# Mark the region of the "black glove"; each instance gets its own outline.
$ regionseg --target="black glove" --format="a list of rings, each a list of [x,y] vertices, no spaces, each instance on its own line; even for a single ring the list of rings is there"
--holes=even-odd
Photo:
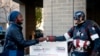
[[[100,56],[100,52],[94,51],[93,50],[90,56]]]

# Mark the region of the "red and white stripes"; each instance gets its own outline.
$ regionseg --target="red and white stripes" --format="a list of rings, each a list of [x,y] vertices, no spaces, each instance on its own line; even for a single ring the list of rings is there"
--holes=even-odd
[[[74,39],[76,40],[73,40],[73,43],[76,48],[79,47],[85,47],[89,46],[90,42],[91,41],[86,41],[78,39]]]

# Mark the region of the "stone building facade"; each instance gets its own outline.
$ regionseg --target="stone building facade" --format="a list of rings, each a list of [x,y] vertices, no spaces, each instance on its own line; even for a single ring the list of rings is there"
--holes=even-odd
[[[43,0],[43,6],[44,12],[43,16],[44,22],[44,35],[47,35],[45,36],[50,35],[56,35],[57,36],[62,35],[66,32],[67,32],[69,28],[73,26],[73,12],[76,11],[80,10],[86,12],[86,0]]]

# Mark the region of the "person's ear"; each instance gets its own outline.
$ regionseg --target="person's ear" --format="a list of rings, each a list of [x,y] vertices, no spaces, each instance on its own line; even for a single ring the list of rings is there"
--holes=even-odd
[[[15,19],[15,22],[17,22],[17,19]]]

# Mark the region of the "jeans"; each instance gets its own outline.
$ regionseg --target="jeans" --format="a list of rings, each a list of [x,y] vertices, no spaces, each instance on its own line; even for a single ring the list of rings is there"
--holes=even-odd
[[[24,52],[23,51],[15,50],[6,50],[8,51],[4,51],[1,56],[24,56]]]

